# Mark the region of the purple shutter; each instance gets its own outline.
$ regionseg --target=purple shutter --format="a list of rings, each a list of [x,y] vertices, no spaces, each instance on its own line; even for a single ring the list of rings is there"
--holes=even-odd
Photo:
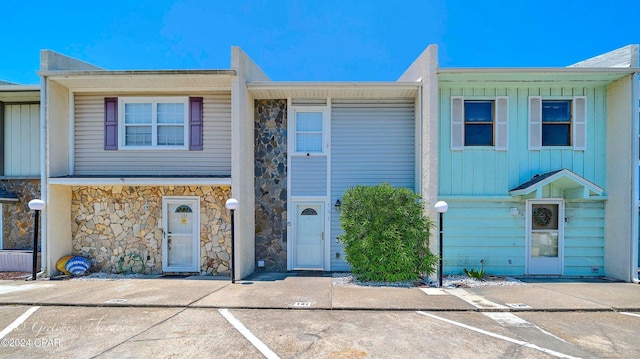
[[[114,98],[105,98],[105,123],[104,150],[118,150],[118,101],[117,97]]]
[[[190,136],[189,151],[199,151],[203,150],[203,97],[189,97],[189,130]]]

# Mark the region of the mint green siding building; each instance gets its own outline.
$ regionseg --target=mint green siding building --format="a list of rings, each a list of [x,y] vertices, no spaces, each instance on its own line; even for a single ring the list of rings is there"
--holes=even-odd
[[[630,171],[637,158],[637,101],[632,101],[637,95],[637,46],[635,46],[635,63],[627,68],[582,63],[575,67],[546,69],[438,69],[438,199],[447,201],[450,209],[445,215],[444,274],[459,274],[466,268],[483,268],[490,274],[514,275],[605,276],[629,281],[637,277],[637,221],[633,218],[637,210],[636,171]]]

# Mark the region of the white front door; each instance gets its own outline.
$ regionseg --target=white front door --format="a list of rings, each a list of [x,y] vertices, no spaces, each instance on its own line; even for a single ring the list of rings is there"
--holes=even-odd
[[[162,267],[164,272],[200,272],[200,248],[199,197],[184,196],[182,197],[163,197],[163,242],[162,246],[163,254],[163,262]]]
[[[527,274],[532,275],[561,275],[563,267],[563,247],[564,202],[561,200],[529,200],[527,203]]]
[[[293,255],[294,261],[294,269],[319,270],[324,270],[324,250],[325,246],[324,231],[324,205],[321,203],[295,204],[295,218]]]

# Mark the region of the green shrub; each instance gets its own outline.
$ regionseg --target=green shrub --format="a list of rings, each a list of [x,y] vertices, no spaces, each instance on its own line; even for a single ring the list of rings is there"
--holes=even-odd
[[[473,268],[469,269],[464,268],[463,270],[464,272],[468,277],[477,279],[481,280],[485,275],[485,273],[483,269],[477,270]]]
[[[480,280],[482,280],[486,274],[484,270],[484,258],[480,260],[481,265],[481,269],[477,270],[473,268],[470,269],[464,268],[463,271],[468,277],[473,278]]]
[[[429,251],[429,240],[432,221],[424,215],[419,195],[406,188],[395,188],[386,183],[376,186],[359,186],[348,189],[343,196],[340,219],[344,233],[337,238],[343,243],[347,262],[351,265],[353,273],[362,281],[384,281],[388,282],[413,280],[422,275],[428,275],[434,272],[438,257]]]

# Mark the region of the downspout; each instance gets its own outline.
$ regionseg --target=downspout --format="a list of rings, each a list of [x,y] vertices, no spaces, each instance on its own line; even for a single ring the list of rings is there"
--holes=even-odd
[[[47,157],[46,140],[47,134],[46,121],[47,109],[47,81],[46,76],[41,75],[40,78],[40,156],[40,163],[41,181],[40,185],[41,197],[47,203],[47,177],[46,166]],[[41,271],[36,275],[41,275],[47,272],[47,255],[48,251],[47,234],[47,213],[46,209],[41,214]]]
[[[636,203],[634,215],[631,222],[632,228],[631,265],[631,278],[634,283],[640,283],[638,276],[639,260],[639,250],[640,240],[639,233],[640,199],[640,184],[639,180],[640,158],[639,148],[640,124],[640,74],[635,72],[632,76],[632,88],[631,92],[632,102],[632,132],[633,136],[632,143],[632,154],[635,166],[632,171],[632,199]]]

